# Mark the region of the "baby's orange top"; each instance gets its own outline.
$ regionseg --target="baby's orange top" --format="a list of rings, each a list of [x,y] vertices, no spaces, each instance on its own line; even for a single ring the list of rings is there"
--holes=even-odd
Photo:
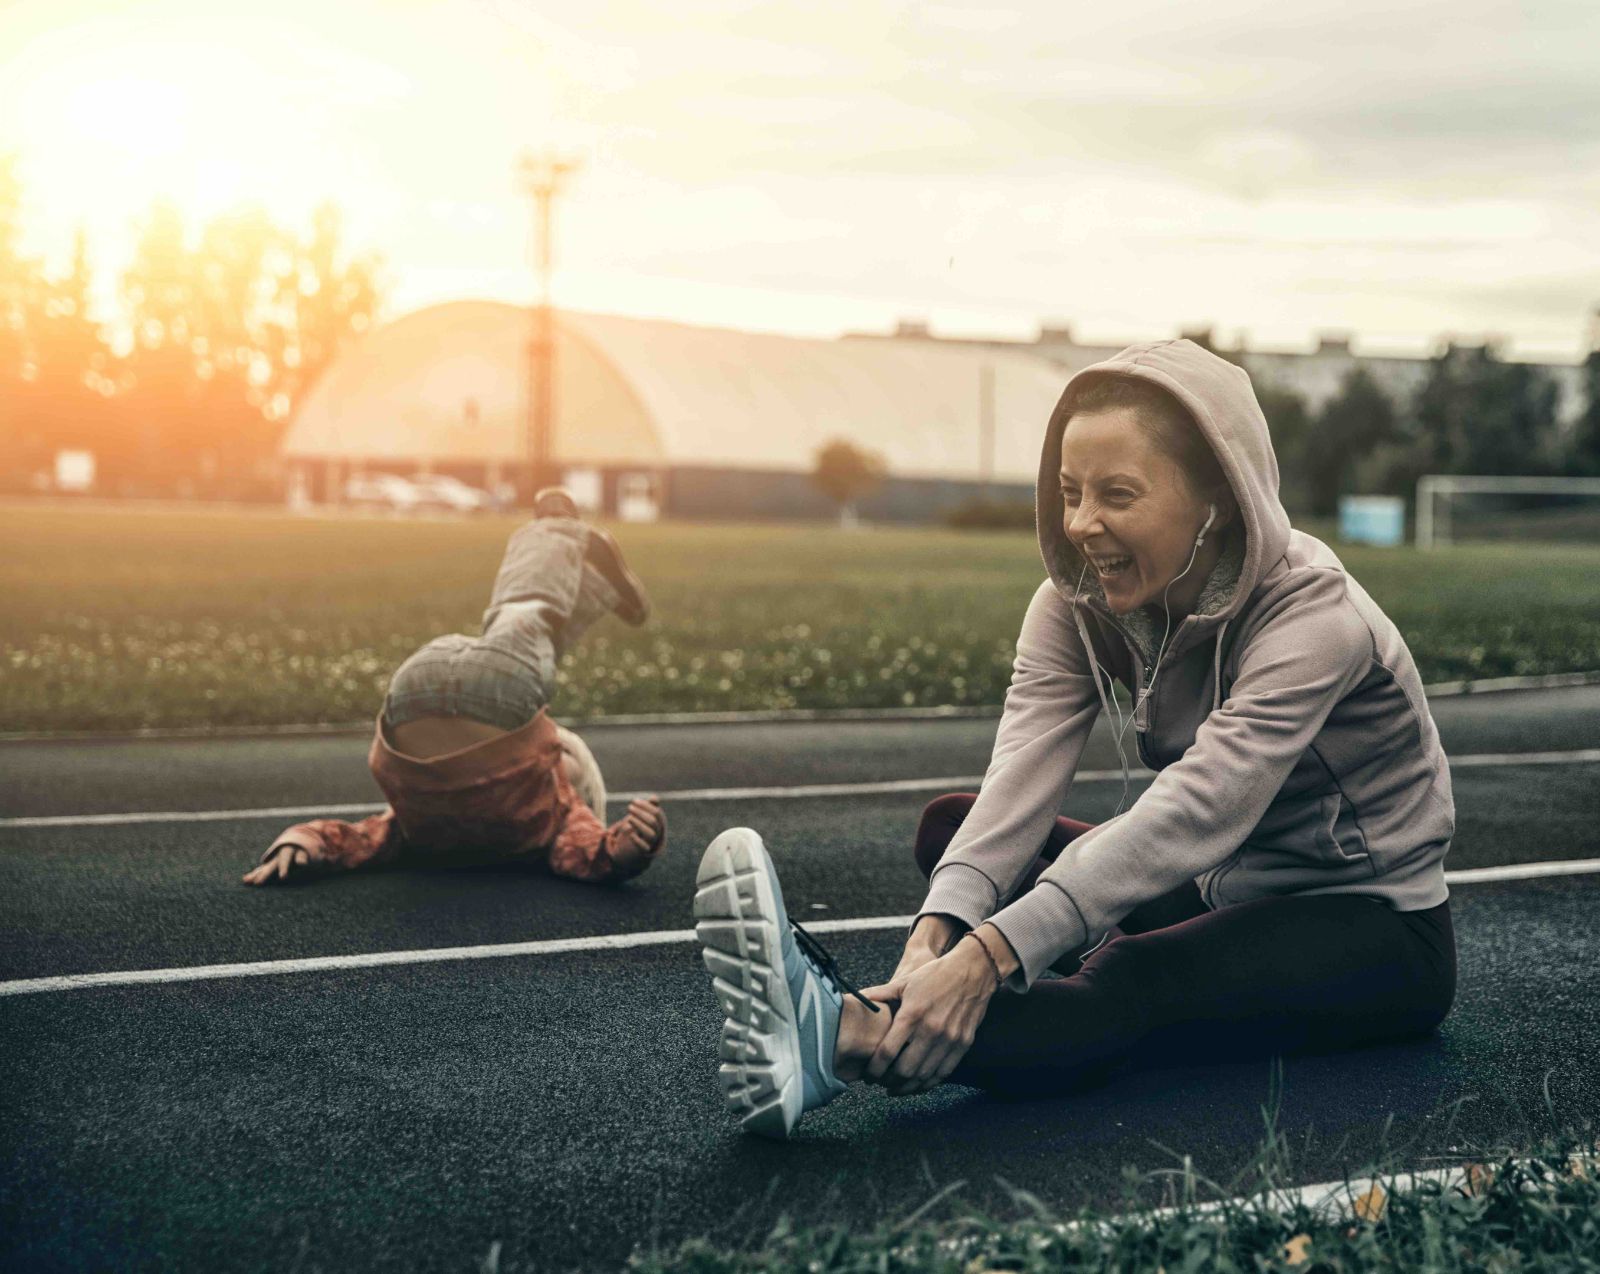
[[[576,793],[564,770],[557,726],[543,709],[522,728],[445,755],[423,760],[394,750],[386,740],[380,716],[368,756],[369,768],[389,802],[389,809],[355,823],[323,818],[292,826],[274,839],[264,858],[286,844],[307,850],[314,866],[335,872],[401,858],[413,861],[501,861],[518,858],[545,864],[555,874],[591,882],[624,880],[641,872],[664,850],[665,836],[647,852],[635,848],[622,820],[607,827]]]

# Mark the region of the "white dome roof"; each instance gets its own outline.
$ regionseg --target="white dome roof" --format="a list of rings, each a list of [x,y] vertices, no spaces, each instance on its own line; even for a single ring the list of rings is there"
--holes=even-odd
[[[1032,354],[982,347],[880,339],[818,340],[697,327],[663,321],[563,312],[557,316],[557,382],[553,452],[565,463],[628,463],[806,471],[822,443],[839,436],[884,454],[892,475],[973,478],[978,470],[980,378],[985,366],[994,374],[994,479],[1032,483],[1045,426],[1066,377],[1061,370]],[[529,310],[494,302],[457,302],[423,309],[380,328],[351,347],[316,384],[291,422],[283,448],[288,457],[519,462],[527,457],[524,398],[531,318]]]

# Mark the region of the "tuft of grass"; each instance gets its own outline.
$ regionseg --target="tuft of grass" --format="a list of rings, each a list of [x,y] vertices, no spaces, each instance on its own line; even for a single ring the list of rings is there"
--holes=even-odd
[[[347,722],[372,717],[394,668],[422,642],[445,632],[476,633],[502,548],[516,520],[414,521],[209,511],[72,510],[0,506],[0,535],[11,550],[0,561],[0,719],[8,730],[114,730],[149,727]],[[1014,532],[665,524],[616,530],[657,604],[651,623],[638,631],[608,621],[591,630],[562,660],[557,710],[570,717],[631,712],[998,704],[1009,679],[1017,627],[1043,572],[1032,535]],[[1600,669],[1600,546],[1517,546],[1474,545],[1436,551],[1341,549],[1346,564],[1403,631],[1427,680]]]
[[[743,1248],[693,1238],[663,1251],[636,1250],[625,1266],[631,1274],[1027,1274],[1066,1270],[1161,1274],[1183,1271],[1320,1274],[1336,1271],[1571,1271],[1600,1269],[1600,1160],[1593,1126],[1547,1135],[1519,1154],[1504,1147],[1464,1149],[1450,1160],[1459,1170],[1406,1181],[1404,1148],[1385,1148],[1375,1163],[1347,1177],[1342,1207],[1313,1204],[1286,1183],[1296,1179],[1288,1140],[1275,1126],[1282,1070],[1275,1070],[1276,1095],[1263,1111],[1267,1130],[1252,1161],[1229,1182],[1214,1182],[1195,1170],[1191,1156],[1174,1154],[1174,1169],[1124,1172],[1124,1207],[1114,1214],[1087,1209],[1060,1215],[1036,1195],[1003,1182],[1013,1208],[1004,1216],[962,1207],[960,1181],[938,1192],[908,1216],[859,1234],[839,1225],[797,1227],[784,1217],[767,1236]]]

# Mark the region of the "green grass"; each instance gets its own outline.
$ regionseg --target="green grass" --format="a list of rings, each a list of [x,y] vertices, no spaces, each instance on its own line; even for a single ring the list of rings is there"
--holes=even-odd
[[[920,1221],[857,1235],[841,1227],[778,1227],[760,1246],[745,1250],[723,1248],[703,1240],[689,1241],[668,1252],[634,1256],[626,1268],[634,1274],[1037,1274],[1066,1270],[1156,1274],[1291,1271],[1295,1274],[1329,1274],[1333,1271],[1524,1271],[1549,1273],[1600,1269],[1600,1182],[1590,1161],[1549,1146],[1529,1163],[1509,1157],[1483,1161],[1482,1187],[1444,1190],[1432,1183],[1410,1192],[1388,1192],[1379,1218],[1331,1220],[1298,1204],[1286,1208],[1263,1200],[1210,1211],[1184,1204],[1155,1222],[1083,1212],[1058,1219],[1034,1197],[1019,1191],[1017,1218],[970,1214],[940,1223]]]
[[[393,668],[425,639],[449,631],[475,632],[503,544],[515,521],[439,522],[294,518],[270,513],[67,510],[14,504],[0,508],[0,532],[8,549],[0,567],[0,701],[6,730],[56,730],[355,721],[372,716]],[[663,525],[621,528],[620,537],[656,600],[657,616],[641,631],[605,622],[567,655],[558,707],[571,718],[622,712],[996,704],[1005,690],[1017,625],[1042,572],[1031,535],[915,530],[839,531],[824,527]],[[1600,669],[1600,546],[1462,546],[1424,555],[1408,550],[1344,549],[1345,562],[1401,627],[1427,680]]]
[[[1348,1174],[1347,1181],[1376,1180],[1377,1189],[1348,1192],[1354,1211],[1311,1210],[1288,1189],[1296,1179],[1290,1145],[1276,1126],[1275,1111],[1266,1110],[1267,1132],[1251,1162],[1229,1182],[1212,1181],[1196,1171],[1191,1157],[1174,1155],[1174,1167],[1153,1172],[1123,1171],[1124,1204],[1114,1213],[1087,1209],[1061,1214],[1035,1195],[1006,1185],[1013,1205],[1005,1217],[963,1207],[959,1182],[937,1193],[911,1215],[859,1234],[837,1225],[795,1226],[785,1218],[766,1236],[740,1248],[695,1238],[663,1251],[637,1250],[626,1266],[631,1274],[1033,1274],[1066,1270],[1146,1274],[1370,1271],[1526,1271],[1546,1273],[1600,1269],[1600,1159],[1591,1130],[1540,1136],[1530,1149],[1476,1148],[1418,1165],[1403,1148],[1385,1147],[1374,1162]],[[1452,1185],[1431,1179],[1396,1189],[1396,1178],[1422,1167],[1457,1170]]]

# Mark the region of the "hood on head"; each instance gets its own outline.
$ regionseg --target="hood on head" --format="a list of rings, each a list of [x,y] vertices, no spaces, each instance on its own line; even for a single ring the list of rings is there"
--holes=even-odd
[[[1204,613],[1230,616],[1254,588],[1266,570],[1287,548],[1291,525],[1279,497],[1279,470],[1265,419],[1246,371],[1187,339],[1132,345],[1107,360],[1077,372],[1069,381],[1051,417],[1044,442],[1036,490],[1036,518],[1039,543],[1044,562],[1057,590],[1073,601],[1085,562],[1063,530],[1064,505],[1059,486],[1060,450],[1074,388],[1083,377],[1114,373],[1147,381],[1172,394],[1186,408],[1219,461],[1238,505],[1243,541],[1237,584],[1227,599],[1217,598]],[[1098,580],[1090,571],[1082,593],[1104,600]]]

